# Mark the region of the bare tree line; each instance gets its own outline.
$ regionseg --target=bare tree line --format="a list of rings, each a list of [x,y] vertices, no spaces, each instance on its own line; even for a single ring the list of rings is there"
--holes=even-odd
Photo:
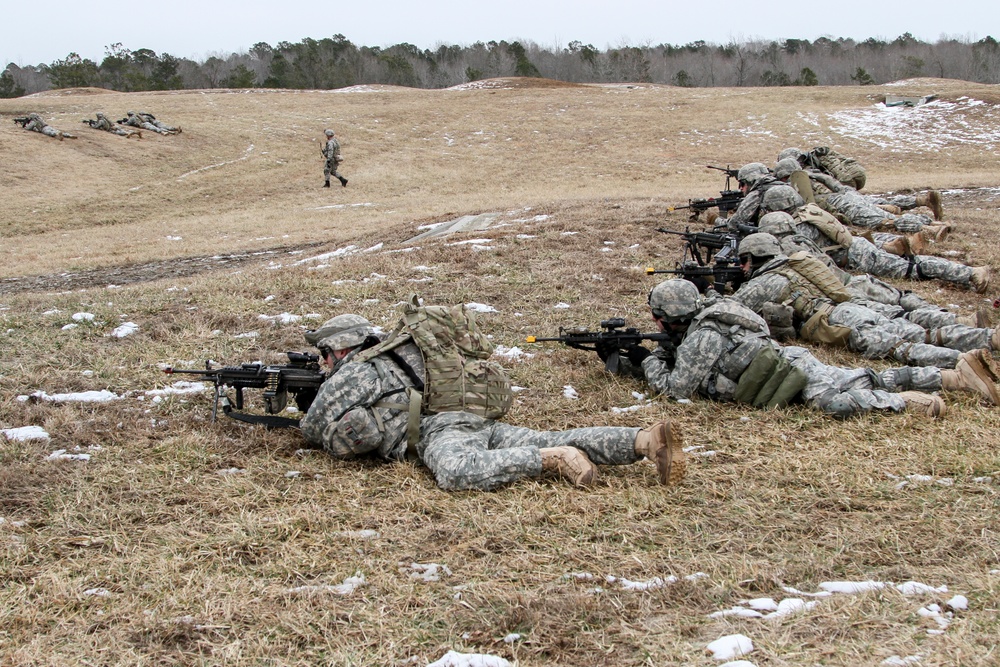
[[[244,53],[212,55],[201,63],[145,49],[129,50],[119,43],[108,46],[100,64],[73,53],[52,63],[20,67],[10,62],[0,76],[0,97],[15,97],[52,88],[93,86],[121,91],[218,88],[275,88],[330,89],[363,84],[387,84],[423,88],[443,88],[491,77],[532,76],[581,83],[659,83],[686,87],[822,85],[868,85],[921,76],[957,79],[990,84],[1000,83],[1000,42],[989,36],[979,41],[944,39],[928,44],[906,33],[890,41],[872,38],[862,41],[840,38],[731,41],[723,46],[700,41],[683,45],[625,46],[603,50],[574,40],[564,48],[546,48],[530,42],[477,42],[469,46],[441,45],[431,51],[403,43],[384,48],[354,45],[342,35],[270,45],[261,41]]]

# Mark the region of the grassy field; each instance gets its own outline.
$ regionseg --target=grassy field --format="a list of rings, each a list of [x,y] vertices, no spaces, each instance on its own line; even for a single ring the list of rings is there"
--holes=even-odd
[[[938,188],[955,232],[932,251],[1000,271],[1000,93],[995,87],[923,78],[884,87],[729,89],[566,85],[512,80],[459,90],[428,91],[381,87],[328,91],[192,91],[125,94],[73,89],[0,102],[0,192],[0,429],[40,428],[48,439],[0,438],[0,665],[425,665],[450,651],[497,656],[519,665],[711,665],[708,643],[737,632],[753,639],[753,665],[999,665],[1000,547],[998,524],[1000,412],[965,394],[946,394],[950,412],[943,421],[890,413],[839,423],[800,406],[767,412],[698,400],[689,404],[636,396],[643,385],[606,374],[596,356],[555,345],[525,345],[523,337],[619,316],[648,331],[646,266],[669,267],[681,256],[678,240],[653,230],[690,224],[669,206],[716,194],[725,180],[704,166],[772,162],[783,147],[831,145],[866,165],[869,192]],[[306,349],[301,332],[337,312],[357,312],[388,329],[395,321],[393,307],[413,291],[435,303],[479,303],[496,309],[477,316],[497,345],[522,350],[499,358],[521,390],[507,422],[544,429],[675,420],[692,450],[688,475],[681,487],[659,487],[651,464],[604,468],[595,488],[583,491],[552,479],[528,480],[491,493],[445,493],[421,466],[338,461],[304,447],[299,433],[210,420],[210,393],[157,395],[173,382],[160,367],[282,360],[282,351]],[[126,140],[79,124],[99,110],[119,119],[130,109],[151,112],[184,132]],[[427,225],[481,212],[500,214],[489,229],[407,245]],[[349,187],[323,189],[320,150],[323,128],[338,130]],[[996,298],[923,282],[910,287],[941,306],[970,313]],[[816,604],[766,618],[715,614],[760,598]],[[80,138],[59,141],[16,127],[8,118],[33,111]],[[935,94],[941,102],[919,109],[876,109],[884,94]],[[825,582],[884,582],[864,592],[808,598]],[[103,402],[45,400],[61,393],[105,391],[116,398]],[[827,362],[864,365],[850,354],[815,350]],[[129,321],[139,330],[121,338],[112,332]],[[955,595],[967,597],[968,609],[948,610]],[[906,581],[934,588],[914,595]]]

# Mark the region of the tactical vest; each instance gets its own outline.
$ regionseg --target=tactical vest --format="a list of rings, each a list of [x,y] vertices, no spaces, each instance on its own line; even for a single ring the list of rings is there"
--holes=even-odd
[[[692,322],[692,327],[710,327],[725,333],[733,345],[717,363],[717,372],[734,384],[731,398],[739,402],[750,404],[756,407],[781,407],[794,399],[805,385],[807,376],[802,371],[793,367],[778,355],[768,337],[769,330],[765,322],[760,316],[738,303],[728,300],[724,300],[702,311]],[[714,386],[719,387],[722,381],[716,377]]]
[[[836,275],[820,260],[803,251],[789,256],[786,261],[767,270],[783,276],[791,282],[791,293],[787,302],[803,320],[812,316],[820,304],[831,301],[838,303],[850,300],[851,296]]]
[[[419,348],[424,364],[424,377],[409,377],[414,386],[407,388],[408,401],[404,404],[383,403],[382,407],[393,407],[410,412],[406,441],[412,447],[419,437],[419,419],[421,415],[455,411],[469,412],[488,419],[498,419],[510,409],[513,397],[509,377],[500,365],[488,360],[494,349],[492,344],[477,326],[474,312],[461,305],[451,306],[420,306],[416,295],[412,295],[409,302],[400,307],[401,318],[392,333],[380,343],[359,353],[353,360],[361,363],[391,352],[399,346],[412,341]]]
[[[853,241],[853,236],[846,226],[831,214],[825,211],[815,204],[807,204],[793,213],[793,217],[797,222],[812,225],[835,244],[834,245],[821,247],[824,252],[840,248],[848,249]]]
[[[808,155],[808,160],[812,165],[829,173],[842,183],[850,186],[860,191],[866,183],[866,173],[862,166],[854,159],[841,154],[826,146],[814,148]]]

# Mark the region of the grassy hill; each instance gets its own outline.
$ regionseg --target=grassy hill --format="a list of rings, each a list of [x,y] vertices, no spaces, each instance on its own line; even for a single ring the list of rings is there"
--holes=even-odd
[[[503,657],[520,665],[714,664],[704,646],[725,634],[751,637],[754,665],[877,665],[890,656],[920,656],[920,665],[987,664],[994,658],[1000,588],[997,523],[999,411],[966,395],[946,394],[950,413],[935,423],[907,413],[836,422],[799,406],[775,411],[637,397],[643,385],[607,375],[595,356],[554,345],[525,345],[523,337],[619,316],[648,331],[646,266],[672,266],[681,245],[653,228],[691,224],[667,207],[718,193],[725,180],[704,166],[772,162],[783,147],[829,145],[858,158],[869,171],[868,191],[940,188],[955,233],[932,250],[1000,270],[997,156],[1000,145],[1000,98],[995,87],[925,78],[879,88],[687,89],[644,85],[572,86],[509,79],[438,92],[372,86],[336,91],[191,91],[131,94],[71,89],[0,102],[0,190],[0,429],[41,428],[48,439],[0,439],[0,664],[427,664],[451,649]],[[648,463],[603,470],[595,489],[582,491],[546,478],[491,493],[446,493],[417,465],[338,461],[304,450],[299,434],[210,419],[210,395],[149,393],[173,383],[159,367],[281,360],[283,351],[305,349],[301,332],[337,312],[356,312],[387,328],[395,322],[392,307],[413,291],[435,303],[478,303],[493,308],[478,319],[502,350],[520,347],[501,360],[522,389],[507,422],[545,429],[676,420],[693,450],[685,484],[663,489]],[[79,124],[98,110],[118,119],[131,109],[151,112],[184,132],[126,140]],[[349,187],[323,189],[320,144],[326,126],[341,136]],[[776,617],[709,616],[755,598],[800,598],[816,606]],[[428,225],[482,212],[499,214],[490,229],[406,244]],[[835,581],[920,582],[939,590],[909,596],[891,584],[867,592],[812,598],[798,595]],[[911,288],[944,307],[971,312],[996,298],[922,282]],[[33,111],[80,138],[59,141],[20,129],[6,119]],[[941,101],[927,108],[885,110],[875,106],[885,94],[933,94]],[[930,608],[958,594],[968,597],[969,608],[936,621]],[[117,398],[101,403],[45,400],[59,394],[104,390]],[[820,358],[849,366],[867,363],[847,353],[816,350]],[[439,582],[419,576],[432,564],[448,566]],[[57,451],[91,456],[88,461],[50,458]],[[353,593],[338,588],[354,576],[365,580]],[[118,338],[116,328],[131,321],[137,332]]]

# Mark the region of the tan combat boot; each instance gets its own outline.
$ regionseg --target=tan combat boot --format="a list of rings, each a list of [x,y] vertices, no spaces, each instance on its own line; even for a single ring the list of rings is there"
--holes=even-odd
[[[923,235],[919,232],[905,236],[910,255],[920,255],[925,253],[926,249],[926,241]]]
[[[541,455],[543,473],[550,473],[566,479],[576,486],[589,486],[593,483],[597,475],[597,467],[592,463],[584,452],[574,447],[562,446],[563,447],[541,448],[539,451]]]
[[[898,236],[882,244],[881,249],[893,255],[902,257],[907,256],[909,248],[905,237]]]
[[[986,266],[981,266],[979,267],[974,267],[970,279],[971,286],[976,293],[981,294],[986,292],[989,287],[991,276],[990,268]]]
[[[960,324],[975,328],[990,328],[990,320],[989,315],[985,308],[981,307],[976,310],[976,315],[970,315],[956,316],[955,320],[955,324]],[[1000,339],[998,335],[995,331],[990,343],[991,349],[996,350],[1000,348],[993,343],[1000,344]]]
[[[977,393],[994,405],[1000,405],[1000,396],[994,383],[990,371],[982,364],[981,349],[961,354],[954,370],[942,370],[942,388],[949,391],[955,390]]]
[[[920,232],[928,241],[941,242],[945,240],[951,231],[951,225],[946,223],[935,223],[937,224],[925,225]]]
[[[919,206],[925,206],[931,209],[934,219],[939,221],[943,219],[943,210],[941,196],[936,190],[931,190],[926,193],[916,196],[916,204]]]
[[[940,418],[944,417],[947,411],[946,405],[943,399],[935,395],[914,391],[906,391],[899,394],[906,402],[906,411],[925,415],[931,418]]]
[[[898,216],[902,214],[902,209],[897,206],[889,204],[881,204],[876,207],[893,215]]]
[[[638,432],[635,442],[635,452],[656,464],[660,484],[667,485],[673,485],[679,483],[686,473],[686,455],[682,447],[682,438],[678,429],[668,421],[662,421]]]

